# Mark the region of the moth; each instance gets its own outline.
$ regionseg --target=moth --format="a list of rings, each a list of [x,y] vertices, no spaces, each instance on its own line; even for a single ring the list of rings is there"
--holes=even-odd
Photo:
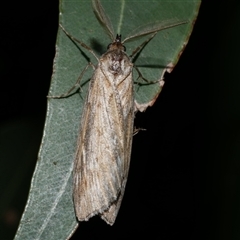
[[[177,26],[187,22],[172,20],[162,23],[149,24],[140,29],[137,33],[127,38],[123,42],[120,35],[114,35],[112,25],[99,0],[93,0],[92,3],[94,12],[98,20],[112,40],[108,47],[107,51],[99,59],[89,46],[72,36],[60,25],[62,29],[69,38],[91,52],[98,61],[92,77],[90,81],[88,93],[84,106],[81,121],[73,172],[73,198],[76,216],[79,221],[86,221],[93,216],[98,215],[109,224],[113,225],[118,213],[124,193],[129,170],[132,144],[134,119],[135,114],[138,109],[135,103],[134,93],[133,68],[135,68],[140,75],[140,71],[132,64],[132,58],[161,30]],[[126,49],[123,43],[145,35],[150,35],[150,37],[134,50],[130,56],[125,53]],[[67,93],[57,97],[67,97],[72,88]],[[81,77],[87,68],[93,64],[88,64],[83,71]]]

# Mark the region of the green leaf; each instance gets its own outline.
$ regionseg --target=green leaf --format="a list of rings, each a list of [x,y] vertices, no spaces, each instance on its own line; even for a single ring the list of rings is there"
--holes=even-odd
[[[47,114],[43,138],[35,171],[33,176],[28,201],[14,240],[41,239],[68,239],[77,227],[78,223],[75,216],[72,198],[72,171],[81,113],[90,78],[94,71],[90,66],[81,80],[81,91],[77,91],[67,98],[55,99],[49,99],[48,103]],[[105,11],[112,23],[115,33],[121,34],[123,39],[130,35],[133,31],[143,25],[147,26],[151,23],[157,23],[174,19],[178,21],[187,21],[189,23],[160,31],[134,59],[134,63],[139,69],[145,78],[152,82],[163,78],[164,71],[170,71],[176,64],[183,50],[186,45],[195,22],[200,4],[200,0],[179,1],[163,0],[134,1],[126,0],[114,2],[120,4],[113,4],[109,1],[101,1]],[[61,0],[60,5],[60,23],[70,34],[92,48],[99,56],[104,53],[111,40],[97,20],[90,1],[72,0]],[[56,46],[56,54],[54,63],[52,80],[49,95],[54,96],[64,94],[73,86],[89,60],[94,64],[98,63],[93,55],[88,51],[70,40],[63,31],[59,28]],[[163,80],[161,83],[136,85],[135,95],[141,110],[154,103],[162,88]],[[150,36],[145,36],[134,41],[126,42],[127,54],[131,54],[133,50]],[[136,78],[138,73],[134,72],[134,78]]]

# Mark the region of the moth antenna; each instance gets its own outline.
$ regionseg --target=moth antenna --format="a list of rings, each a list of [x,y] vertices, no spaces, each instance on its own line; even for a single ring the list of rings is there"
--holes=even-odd
[[[126,38],[121,42],[124,43],[128,41],[132,41],[137,39],[137,38],[151,34],[156,33],[162,30],[174,27],[180,25],[188,23],[188,21],[176,21],[176,19],[171,20],[165,21],[164,21],[153,23],[148,24],[141,26],[137,28]]]
[[[104,9],[99,0],[92,0],[92,4],[94,13],[97,19],[112,41],[116,40],[115,39],[114,35],[115,36],[112,24],[109,18],[105,12]]]

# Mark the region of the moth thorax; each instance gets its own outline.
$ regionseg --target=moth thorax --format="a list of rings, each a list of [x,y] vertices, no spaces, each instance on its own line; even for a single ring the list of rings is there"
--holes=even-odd
[[[122,67],[124,59],[123,54],[123,52],[118,50],[116,51],[111,52],[110,57],[109,65],[109,69],[112,73],[112,74],[116,75],[114,74],[121,74],[122,72]]]

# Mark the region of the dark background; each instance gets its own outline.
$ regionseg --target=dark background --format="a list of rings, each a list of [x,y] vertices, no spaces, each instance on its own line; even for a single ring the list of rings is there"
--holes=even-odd
[[[202,4],[198,19],[189,42],[178,64],[172,73],[166,76],[166,84],[155,105],[143,113],[137,115],[135,126],[148,129],[134,136],[131,167],[125,195],[115,226],[110,227],[97,217],[81,224],[73,239],[79,239],[84,236],[89,239],[110,238],[118,239],[132,236],[147,235],[149,239],[155,238],[164,239],[240,239],[240,194],[239,132],[240,116],[239,106],[240,100],[239,56],[240,30],[240,1],[209,1],[205,0]],[[0,105],[0,184],[1,188],[0,203],[0,239],[8,240],[13,238],[26,202],[31,178],[35,165],[43,131],[46,108],[46,96],[49,89],[58,23],[58,1],[52,0],[43,5],[42,2],[10,2],[1,7],[0,60]]]

